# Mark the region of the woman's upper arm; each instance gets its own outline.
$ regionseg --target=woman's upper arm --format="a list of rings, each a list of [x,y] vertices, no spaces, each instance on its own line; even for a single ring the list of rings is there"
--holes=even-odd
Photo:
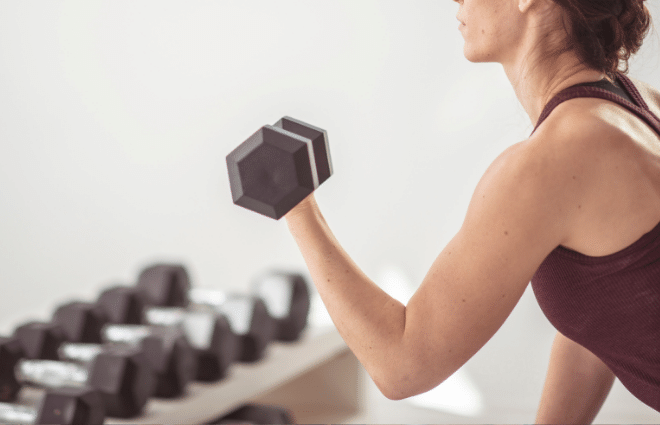
[[[565,240],[569,230],[571,212],[576,209],[581,190],[579,161],[573,159],[576,152],[562,152],[556,149],[562,143],[552,143],[556,148],[549,149],[546,145],[529,141],[514,145],[501,154],[490,166],[475,189],[462,227],[433,263],[422,283],[407,305],[403,347],[405,362],[394,386],[402,391],[401,398],[427,391],[445,380],[475,354],[499,329],[520,299],[533,275],[548,254]]]

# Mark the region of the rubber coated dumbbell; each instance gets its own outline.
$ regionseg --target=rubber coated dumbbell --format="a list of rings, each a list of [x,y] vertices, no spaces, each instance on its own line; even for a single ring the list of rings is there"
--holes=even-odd
[[[152,369],[147,363],[142,352],[137,348],[118,344],[102,346],[98,345],[92,348],[93,355],[86,364],[81,364],[67,361],[37,360],[24,359],[19,361],[16,367],[16,378],[21,384],[46,388],[79,387],[88,387],[97,390],[102,398],[106,414],[115,417],[130,417],[138,415],[142,410],[152,393],[155,381]],[[66,345],[61,348],[66,349]]]
[[[203,290],[193,289],[189,295],[193,304],[197,304],[194,308],[210,311],[227,317],[232,331],[238,338],[238,354],[236,360],[242,362],[254,362],[264,357],[267,346],[273,340],[277,330],[274,318],[269,315],[267,307],[261,298],[254,296],[236,294],[226,295],[218,291],[207,292]],[[218,295],[222,297],[222,301],[217,304],[213,302],[219,300]]]
[[[228,319],[223,315],[219,315],[211,311],[188,311],[179,307],[152,307],[145,309],[144,318],[145,323],[151,325],[178,326],[183,330],[196,355],[197,368],[196,381],[214,382],[226,376],[227,370],[233,361],[237,358],[238,350],[238,337],[233,333]]]
[[[227,415],[213,422],[213,424],[242,424],[246,423],[255,424],[294,424],[295,422],[292,413],[286,409],[274,406],[259,404],[246,404]]]
[[[227,369],[236,357],[237,345],[237,337],[233,333],[226,317],[209,312],[187,312],[181,308],[175,307],[146,307],[141,293],[136,287],[125,287],[117,286],[106,290],[99,297],[97,302],[112,324],[139,324],[171,326],[177,326],[182,329],[196,356],[197,370],[195,379],[199,381],[212,382],[224,378]]]
[[[47,360],[43,363],[33,363],[31,371],[42,373],[30,375],[24,372],[21,383],[39,386],[58,386],[77,380],[76,385],[86,384],[100,390],[105,403],[108,416],[127,417],[138,414],[154,391],[155,378],[153,368],[144,352],[134,347],[120,346],[118,344],[70,343],[60,341],[58,346],[49,346],[47,350],[56,352],[56,358],[86,364],[84,366]],[[59,325],[35,322],[21,326],[13,339],[5,339],[6,351],[14,353],[13,359],[23,357],[24,347],[34,351],[34,342],[53,340],[49,335],[57,335],[62,332]],[[14,365],[8,361],[0,363],[0,380],[3,388],[18,384],[12,377]],[[77,353],[74,357],[70,353]]]
[[[7,424],[51,424],[74,425],[95,425],[104,423],[104,407],[100,395],[94,390],[87,388],[59,388],[48,390],[42,399],[39,407],[28,407],[23,405],[0,403],[0,423]]]
[[[101,330],[103,342],[124,343],[138,347],[144,352],[156,376],[155,396],[166,398],[176,397],[183,394],[188,383],[195,377],[197,366],[194,352],[182,330],[177,327],[134,325],[122,325],[108,324]]]
[[[96,304],[83,302],[71,302],[57,308],[51,322],[43,322],[33,321],[18,327],[13,334],[21,340],[25,356],[32,359],[45,359],[58,360],[57,349],[64,342],[76,342],[97,343],[101,342],[100,333],[101,328],[107,321],[105,314]]]
[[[43,359],[58,360],[58,347],[67,340],[64,332],[61,326],[55,323],[32,321],[19,326],[15,330],[13,336],[18,339],[25,358],[34,359]]]
[[[97,386],[104,399],[107,415],[115,417],[133,417],[139,415],[143,410],[148,401],[155,393],[156,378],[154,370],[142,349],[122,344],[68,343],[63,343],[58,350],[60,360],[75,362],[91,372],[88,382],[98,382],[93,386]]]
[[[276,322],[276,328],[275,339],[282,341],[292,341],[298,339],[307,322],[310,305],[310,296],[307,282],[303,275],[296,273],[277,271],[260,274],[252,283],[251,294],[263,300],[270,315]],[[146,268],[140,273],[136,287],[142,292],[148,303],[158,306],[178,306],[185,307],[190,304],[191,284],[186,270],[182,265],[170,264],[157,264]],[[195,297],[194,303],[218,305],[220,299],[227,299],[220,290],[204,290],[204,295]],[[213,296],[213,292],[218,292],[217,296]]]
[[[226,158],[233,202],[237,205],[278,220],[315,190],[321,184],[331,176],[333,172],[326,131],[290,117],[284,117],[273,126],[265,125],[231,152]]]
[[[59,306],[55,311],[51,321],[60,325],[68,342],[91,343],[101,343],[100,332],[101,328],[107,323],[107,319],[103,311],[94,303],[75,301]]]
[[[262,358],[267,345],[274,337],[274,319],[269,315],[263,300],[254,296],[250,299],[234,300],[228,307],[227,311],[220,308],[206,308],[206,310],[226,317],[230,324],[232,332],[238,339],[238,354],[235,360],[245,362],[252,362]],[[187,272],[182,265],[156,264],[145,269],[140,273],[136,287],[143,293],[148,303],[157,306],[180,306],[192,309],[198,308],[190,303],[190,283]],[[224,293],[220,293],[225,301]]]
[[[21,386],[17,380],[15,374],[15,368],[18,362],[23,356],[24,353],[18,339],[14,337],[0,337],[0,402],[15,401]]]

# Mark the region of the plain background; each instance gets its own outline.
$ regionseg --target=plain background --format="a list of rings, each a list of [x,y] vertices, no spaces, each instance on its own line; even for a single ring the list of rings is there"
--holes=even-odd
[[[278,223],[232,204],[224,156],[259,128],[288,115],[328,130],[335,173],[315,194],[321,209],[341,244],[368,275],[391,290],[409,294],[421,281],[435,258],[460,227],[472,193],[485,169],[503,149],[528,137],[533,128],[499,64],[471,64],[462,55],[463,42],[455,16],[459,6],[450,0],[346,0],[94,1],[0,1],[0,310],[0,333],[9,334],[15,326],[29,319],[48,319],[56,305],[72,299],[93,300],[102,289],[116,283],[132,284],[141,268],[155,261],[178,261],[188,266],[194,284],[245,292],[252,276],[272,267],[304,269],[302,258],[283,220]],[[498,334],[463,368],[483,395],[486,412],[518,411],[530,423],[541,393],[554,330],[539,310],[530,288]],[[598,419],[614,421],[658,422],[660,416],[630,395],[618,382]],[[660,35],[652,31],[640,53],[631,61],[631,75],[660,88]],[[413,418],[395,416],[405,404],[397,403],[379,422],[443,420],[435,411]],[[646,1],[656,21],[660,21],[660,2]],[[376,394],[373,402],[391,406]]]

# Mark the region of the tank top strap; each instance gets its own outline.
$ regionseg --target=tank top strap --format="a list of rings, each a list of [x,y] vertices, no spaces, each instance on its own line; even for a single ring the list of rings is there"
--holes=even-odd
[[[545,106],[532,134],[533,135],[538,128],[557,106],[566,101],[576,98],[584,97],[593,98],[600,98],[614,102],[620,105],[636,115],[650,125],[660,137],[660,119],[652,113],[641,95],[631,80],[619,72],[617,79],[622,87],[628,94],[635,103],[632,103],[626,99],[608,90],[596,87],[582,86],[575,86],[565,89],[559,93]]]

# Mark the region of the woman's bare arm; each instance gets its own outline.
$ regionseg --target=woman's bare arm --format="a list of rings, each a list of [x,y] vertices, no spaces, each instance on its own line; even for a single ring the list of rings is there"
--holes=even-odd
[[[588,424],[592,423],[602,406],[612,387],[615,377],[611,370],[597,357],[585,348],[564,336],[558,332],[553,343],[549,367],[535,424]]]
[[[386,397],[393,399],[402,399],[430,390],[444,381],[463,365],[490,339],[506,320],[524,292],[535,272],[550,252],[569,238],[586,193],[598,177],[591,166],[600,146],[590,136],[592,124],[569,116],[569,121],[546,127],[562,130],[550,133],[540,131],[527,141],[513,145],[502,153],[486,171],[475,190],[462,227],[434,261],[425,277],[406,306],[393,299],[364,274],[343,249],[332,233],[312,195],[286,215],[287,223],[308,267],[311,277],[339,332]]]

